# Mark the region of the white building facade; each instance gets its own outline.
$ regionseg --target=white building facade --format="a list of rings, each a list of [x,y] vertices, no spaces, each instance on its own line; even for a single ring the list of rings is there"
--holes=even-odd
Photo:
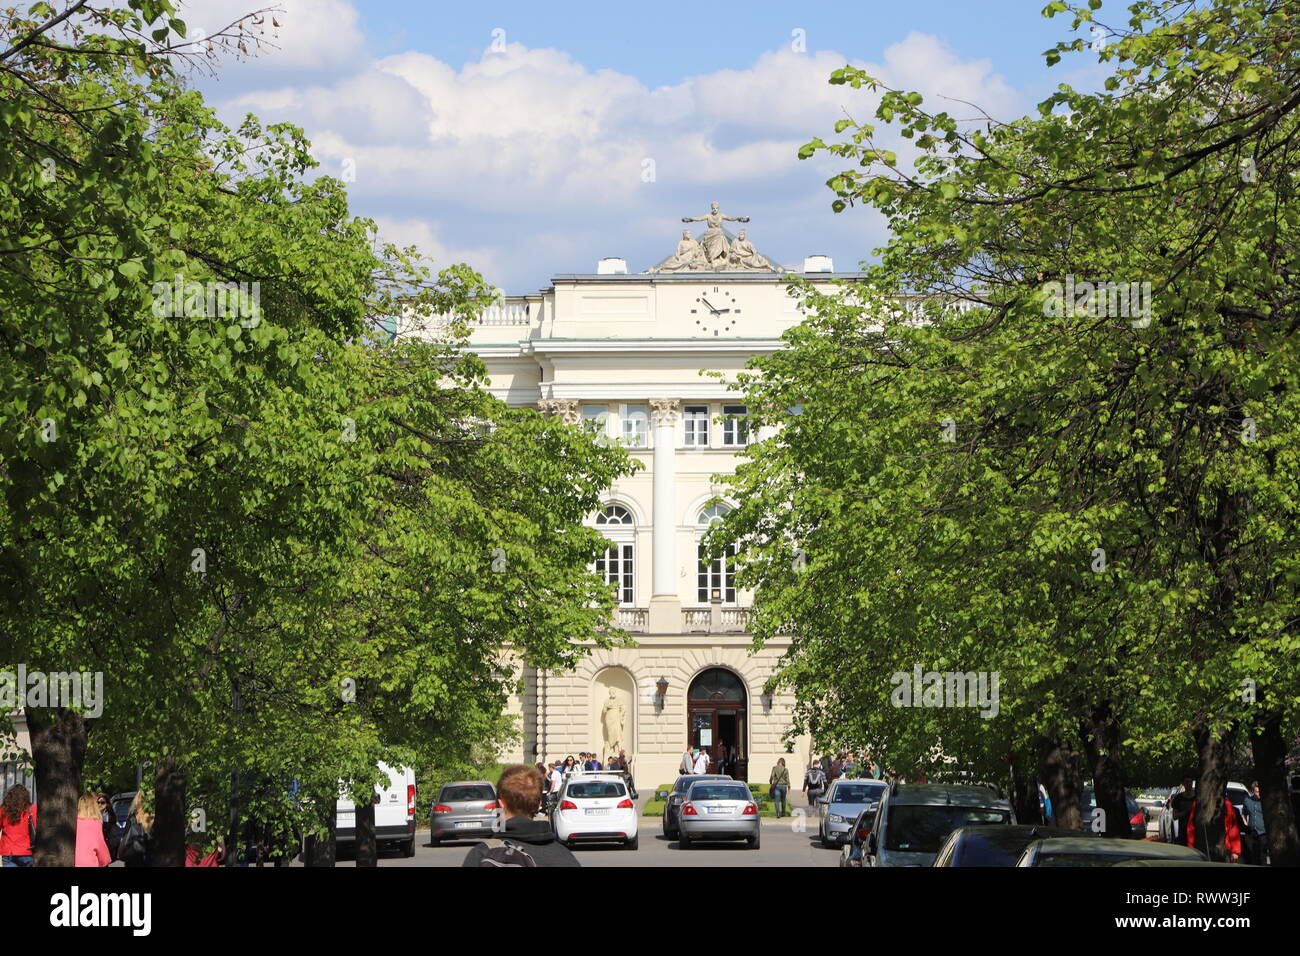
[[[777,759],[784,756],[795,781],[809,758],[807,738],[785,743],[794,701],[786,695],[765,696],[764,686],[788,644],[779,640],[753,652],[748,624],[752,594],[737,589],[730,560],[704,558],[699,539],[729,506],[716,476],[733,473],[740,451],[759,436],[750,429],[742,396],[729,384],[750,358],[779,349],[781,333],[802,319],[785,270],[736,262],[688,262],[680,253],[646,273],[628,274],[622,260],[601,260],[596,273],[555,275],[550,286],[534,295],[508,297],[482,315],[471,330],[470,348],[487,363],[492,393],[511,405],[533,407],[623,444],[643,467],[608,490],[601,511],[588,519],[610,542],[597,568],[618,591],[617,622],[635,638],[636,646],[593,650],[573,673],[524,671],[524,691],[510,707],[523,732],[520,746],[502,759],[533,763],[588,751],[605,757],[625,748],[642,789],[672,780],[687,743],[708,750],[717,770],[764,783]],[[857,275],[834,274],[826,257],[809,257],[802,271],[817,286]],[[738,247],[729,232],[722,252]]]

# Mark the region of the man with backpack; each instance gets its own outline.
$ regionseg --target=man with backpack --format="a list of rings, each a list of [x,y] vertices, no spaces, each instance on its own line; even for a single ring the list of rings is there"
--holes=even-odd
[[[570,850],[557,842],[549,819],[533,820],[541,801],[541,775],[533,768],[522,765],[512,765],[504,768],[497,787],[497,800],[503,813],[502,839],[479,843],[468,852],[462,867],[494,866],[519,867],[575,867],[581,865]]]

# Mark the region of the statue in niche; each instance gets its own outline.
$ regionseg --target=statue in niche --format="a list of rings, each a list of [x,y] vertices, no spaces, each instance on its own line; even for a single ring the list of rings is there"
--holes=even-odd
[[[617,754],[620,749],[624,749],[626,745],[624,738],[626,712],[623,704],[616,695],[615,690],[611,688],[608,697],[603,706],[601,714],[604,742],[604,750],[598,757],[602,760],[609,755]]]

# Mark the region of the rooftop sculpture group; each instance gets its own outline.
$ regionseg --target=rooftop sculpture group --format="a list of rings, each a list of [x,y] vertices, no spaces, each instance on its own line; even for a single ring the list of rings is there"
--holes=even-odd
[[[706,222],[706,229],[698,240],[693,237],[688,229],[684,229],[674,255],[649,271],[663,273],[686,272],[760,271],[781,271],[758,252],[746,236],[746,230],[741,229],[734,241],[729,241],[722,225],[724,221],[747,223],[749,217],[732,217],[721,214],[719,203],[713,202],[709,214],[699,217],[683,217],[682,222]]]

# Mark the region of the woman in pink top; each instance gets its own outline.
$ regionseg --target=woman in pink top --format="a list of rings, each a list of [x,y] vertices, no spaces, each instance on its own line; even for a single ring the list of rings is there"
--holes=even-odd
[[[85,794],[79,798],[76,839],[75,858],[75,867],[98,867],[107,866],[112,860],[103,836],[101,812],[96,797],[91,794]]]

